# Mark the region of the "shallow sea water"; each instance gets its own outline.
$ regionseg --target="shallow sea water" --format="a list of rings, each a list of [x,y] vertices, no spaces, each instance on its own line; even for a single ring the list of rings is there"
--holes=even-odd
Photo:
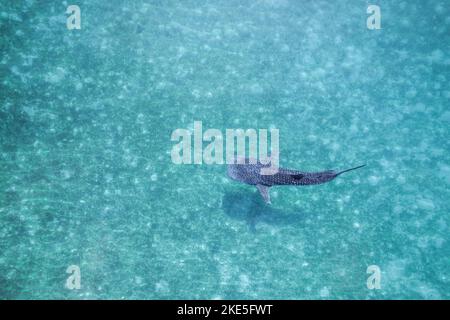
[[[235,1],[80,1],[82,30],[66,30],[66,1],[0,0],[0,299],[237,299],[412,299],[450,298],[449,186],[450,180],[450,86],[450,8],[447,1],[375,1],[381,8],[382,30],[367,30],[367,1],[303,1],[285,0]],[[368,166],[320,186],[271,188],[272,206],[265,205],[254,188],[227,179],[225,165],[174,165],[170,158],[172,130],[192,127],[194,120],[202,121],[204,128],[279,128],[281,166],[308,171],[346,168],[364,163]],[[381,290],[369,290],[366,286],[368,265],[378,265],[381,271]],[[65,287],[69,265],[80,266],[81,290],[70,290]]]

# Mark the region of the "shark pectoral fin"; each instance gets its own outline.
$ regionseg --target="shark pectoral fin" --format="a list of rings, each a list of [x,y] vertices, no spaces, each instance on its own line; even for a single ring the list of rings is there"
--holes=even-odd
[[[271,204],[269,190],[270,187],[268,186],[257,184],[256,186],[260,193],[266,203]]]

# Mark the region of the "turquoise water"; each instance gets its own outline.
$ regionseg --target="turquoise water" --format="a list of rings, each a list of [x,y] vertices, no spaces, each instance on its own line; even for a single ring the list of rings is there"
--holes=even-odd
[[[367,30],[367,1],[309,1],[279,0],[241,1],[75,1],[81,10],[81,30],[66,29],[66,1],[0,0],[0,299],[229,299],[321,299],[450,299],[449,185],[450,181],[450,86],[450,8],[447,1],[373,1],[381,7],[381,30]],[[274,187],[271,191],[273,205],[264,205],[255,188],[227,179],[225,165],[174,165],[171,160],[171,132],[178,128],[192,128],[194,120],[202,121],[205,128],[279,128],[281,166],[308,171],[346,168],[364,163],[368,165],[327,184],[307,187]],[[82,288],[71,290],[65,287],[69,265],[80,266]],[[366,286],[368,265],[377,265],[381,271],[381,289],[369,290]]]

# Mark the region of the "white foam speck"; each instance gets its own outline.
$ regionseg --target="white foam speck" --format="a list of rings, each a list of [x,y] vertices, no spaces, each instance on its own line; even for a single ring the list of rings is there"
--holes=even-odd
[[[420,199],[416,201],[419,208],[426,210],[432,210],[436,207],[435,206],[432,200],[428,199]]]
[[[380,180],[380,177],[374,176],[370,176],[369,179],[369,183],[374,186],[377,185]]]
[[[50,83],[57,83],[64,79],[64,78],[66,74],[66,70],[60,67],[58,67],[54,72],[48,73],[45,77],[45,81],[46,81]]]
[[[328,288],[326,287],[325,287],[321,289],[319,293],[320,295],[320,297],[324,298],[329,297],[330,293]]]
[[[248,276],[244,274],[242,274],[239,276],[240,284],[240,290],[243,291],[250,285],[250,280]]]
[[[169,292],[169,287],[168,283],[164,280],[161,280],[155,284],[155,290],[158,292],[165,292],[165,293]]]

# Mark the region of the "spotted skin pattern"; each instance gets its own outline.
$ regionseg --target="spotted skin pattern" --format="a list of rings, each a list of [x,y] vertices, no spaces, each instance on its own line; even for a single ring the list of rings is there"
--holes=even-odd
[[[329,170],[318,172],[304,172],[295,170],[279,168],[277,173],[270,175],[265,175],[261,174],[261,168],[270,168],[270,165],[264,165],[254,159],[252,162],[247,158],[245,158],[245,163],[243,160],[242,164],[229,164],[227,172],[229,177],[234,180],[248,184],[257,186],[258,189],[266,202],[270,204],[270,198],[268,188],[277,185],[313,185],[325,183],[331,181],[342,173],[357,169],[366,166],[364,165],[338,172],[333,170]]]

